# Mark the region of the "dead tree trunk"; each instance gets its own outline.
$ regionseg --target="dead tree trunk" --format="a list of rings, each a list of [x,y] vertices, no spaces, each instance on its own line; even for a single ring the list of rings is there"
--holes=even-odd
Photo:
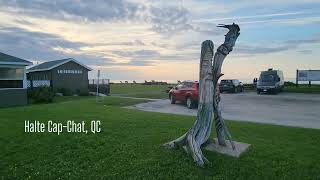
[[[185,134],[175,140],[162,145],[168,149],[183,147],[186,152],[191,154],[197,165],[202,166],[209,161],[204,156],[200,146],[207,142],[211,133],[213,118],[215,122],[219,144],[225,145],[225,140],[224,135],[226,134],[231,141],[231,136],[224,123],[219,106],[219,100],[220,98],[217,85],[218,80],[221,76],[221,68],[223,61],[234,45],[240,30],[238,25],[232,24],[234,25],[227,25],[221,26],[229,29],[229,31],[226,35],[224,44],[219,47],[217,53],[214,57],[214,62],[212,62],[214,51],[213,42],[209,40],[203,41],[201,49],[199,81],[199,100],[198,111],[195,123],[193,125]]]
[[[227,55],[232,51],[234,46],[237,39],[240,34],[240,30],[239,26],[233,23],[232,25],[220,25],[219,27],[229,28],[229,32],[225,35],[225,39],[224,43],[220,46],[218,48],[216,53],[214,57],[213,66],[213,81],[215,92],[213,104],[214,116],[217,137],[219,145],[225,146],[226,144],[225,139],[225,135],[229,139],[233,148],[234,150],[235,148],[234,143],[233,143],[231,135],[227,127],[224,122],[224,120],[221,114],[221,109],[219,105],[220,99],[220,95],[218,83],[219,78],[224,74],[221,74],[221,70],[223,62]]]

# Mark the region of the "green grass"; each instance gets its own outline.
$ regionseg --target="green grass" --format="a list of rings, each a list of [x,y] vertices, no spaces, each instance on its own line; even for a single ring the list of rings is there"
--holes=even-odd
[[[171,85],[151,85],[133,84],[111,84],[110,87],[110,93],[113,95],[118,95],[131,97],[150,98],[159,99],[164,98],[168,98],[168,94],[166,92],[169,86],[173,86]]]
[[[116,106],[114,107],[128,106],[133,105],[138,103],[149,102],[148,100],[138,99],[134,99],[122,97],[100,97],[98,101],[98,104],[102,104],[108,106]],[[59,103],[68,103],[72,101],[85,100],[85,102],[96,102],[96,97],[94,96],[62,96],[60,97],[55,97],[54,102]],[[82,102],[84,101],[79,101]]]
[[[79,100],[93,98],[92,96],[55,96],[53,102],[56,103],[65,102]]]
[[[320,85],[312,85],[311,87],[307,87],[309,86],[305,84],[301,85],[297,86],[299,87],[293,86],[285,86],[284,89],[285,92],[289,92],[302,93],[320,93]]]
[[[153,85],[131,84],[111,84],[111,95],[117,95],[131,97],[147,98],[162,99],[168,98],[168,94],[166,92],[169,86],[174,86],[172,85]],[[285,86],[284,88],[284,92],[303,93],[320,93],[320,85],[313,85],[309,88],[308,85],[299,85],[299,87],[293,86]],[[252,86],[246,86],[245,92],[246,91],[255,91],[255,89],[252,89]]]
[[[134,179],[271,179],[320,179],[320,130],[297,128],[231,121],[226,121],[235,140],[252,144],[251,149],[238,159],[212,152],[204,151],[205,155],[211,163],[203,168],[196,167],[191,157],[185,154],[183,150],[167,150],[160,147],[160,145],[181,135],[191,127],[194,121],[194,117],[147,112],[127,109],[119,107],[130,105],[142,101],[121,98],[107,97],[105,103],[96,103],[94,98],[76,98],[75,100],[69,99],[65,101],[61,99],[58,103],[26,106],[0,109],[0,179]],[[24,133],[24,120],[38,120],[44,122],[51,120],[64,123],[68,120],[83,121],[100,120],[102,124],[102,132],[98,134],[82,134],[64,133],[60,135],[45,133],[30,134]]]

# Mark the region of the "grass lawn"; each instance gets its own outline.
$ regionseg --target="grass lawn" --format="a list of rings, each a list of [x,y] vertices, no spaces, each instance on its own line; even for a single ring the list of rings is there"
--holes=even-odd
[[[141,100],[107,97],[104,103],[96,103],[95,98],[77,97],[67,99],[61,98],[55,103],[51,104],[33,105],[22,107],[4,108],[0,109],[0,179],[7,179],[132,179],[193,179],[197,178],[222,179],[320,179],[320,130],[297,128],[231,121],[227,122],[235,140],[252,144],[251,149],[238,159],[212,152],[204,151],[205,155],[211,163],[203,168],[196,167],[191,157],[185,154],[183,150],[167,150],[160,147],[160,145],[181,135],[191,127],[194,121],[194,117],[147,112],[127,109],[120,107],[141,102]],[[24,120],[38,120],[44,122],[51,120],[58,122],[64,122],[68,120],[83,121],[100,120],[102,124],[102,132],[98,134],[63,133],[59,135],[50,133],[24,133]]]
[[[310,87],[307,86],[309,85],[303,84],[301,85],[297,86],[299,87],[293,86],[285,86],[284,91],[287,92],[303,93],[320,93],[320,85],[313,85]]]
[[[168,98],[168,94],[166,92],[169,86],[174,86],[172,85],[152,85],[132,84],[111,84],[110,87],[110,93],[113,95],[119,95],[131,97],[137,97],[150,98],[159,99],[164,98]]]

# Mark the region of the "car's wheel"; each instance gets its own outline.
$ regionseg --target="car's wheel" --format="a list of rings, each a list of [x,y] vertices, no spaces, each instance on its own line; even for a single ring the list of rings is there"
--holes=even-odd
[[[257,94],[260,94],[260,90],[257,89]]]
[[[190,109],[194,108],[193,107],[193,103],[194,104],[192,99],[189,95],[189,97],[187,97],[186,102],[187,107]]]
[[[270,89],[270,94],[274,94],[272,95],[276,94],[276,89]]]
[[[241,92],[241,87],[238,86],[236,89],[237,94],[238,93]]]
[[[176,99],[174,95],[172,93],[170,96],[170,100],[171,104],[175,104],[176,103]]]
[[[241,87],[241,88],[240,92],[244,92],[244,87]]]

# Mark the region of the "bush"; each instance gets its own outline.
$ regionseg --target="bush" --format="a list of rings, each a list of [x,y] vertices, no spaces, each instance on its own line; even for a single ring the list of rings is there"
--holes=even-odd
[[[89,96],[89,92],[87,91],[80,91],[78,95],[81,96]]]
[[[286,86],[293,86],[297,84],[294,83],[289,81],[285,81],[284,84]]]
[[[106,94],[104,95],[109,95],[110,93],[110,85],[106,84],[102,84],[100,85],[99,86],[99,93]],[[89,92],[96,92],[97,85],[95,84],[89,84]]]
[[[62,93],[64,97],[65,96],[71,96],[72,94],[71,90],[66,88],[56,88],[55,91],[55,93]]]
[[[32,89],[28,89],[28,99],[29,103],[49,103],[53,102],[53,100],[55,96],[53,91],[51,87],[41,86],[43,87],[37,87]]]
[[[76,93],[75,94],[79,96],[89,96],[89,94],[88,90],[82,90],[84,89],[80,90],[81,89],[76,89]]]

